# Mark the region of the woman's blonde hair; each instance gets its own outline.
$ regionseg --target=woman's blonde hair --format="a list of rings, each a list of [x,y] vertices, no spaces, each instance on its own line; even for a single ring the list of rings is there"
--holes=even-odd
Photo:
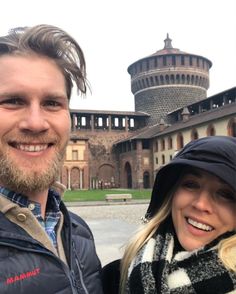
[[[219,257],[227,269],[231,270],[234,272],[236,272],[236,232],[234,235],[221,241],[219,244]]]
[[[126,281],[127,281],[128,269],[132,261],[136,255],[137,253],[143,246],[154,234],[161,223],[170,215],[171,207],[171,198],[173,197],[168,197],[163,204],[160,210],[159,211],[149,222],[139,229],[137,233],[130,240],[126,247],[126,249],[123,257],[121,261],[121,266],[120,289],[120,294],[121,294],[125,293]]]
[[[160,225],[171,213],[171,206],[174,193],[176,187],[181,179],[181,175],[175,186],[166,198],[158,212],[154,215],[152,219],[137,231],[137,232],[130,240],[126,247],[123,257],[121,261],[120,289],[119,294],[125,294],[128,272],[129,267],[131,263],[137,254],[140,249],[147,243],[149,239],[153,236]],[[223,240],[219,244],[218,251],[218,255],[220,259],[226,268],[231,271],[236,272],[236,232],[234,235]]]

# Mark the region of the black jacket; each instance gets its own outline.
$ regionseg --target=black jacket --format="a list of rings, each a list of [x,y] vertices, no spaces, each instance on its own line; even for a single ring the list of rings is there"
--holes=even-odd
[[[76,215],[68,212],[64,204],[62,202],[61,209],[64,216],[64,223],[62,231],[62,239],[68,264],[67,265],[41,244],[30,236],[27,232],[17,225],[7,219],[4,214],[0,213],[0,293],[3,294],[96,294],[103,294],[100,277],[100,271],[101,267],[100,262],[96,254],[94,244],[92,233],[84,221]]]
[[[102,278],[103,288],[104,294],[119,294],[120,273],[120,272],[120,259],[113,261],[103,267],[102,272]]]

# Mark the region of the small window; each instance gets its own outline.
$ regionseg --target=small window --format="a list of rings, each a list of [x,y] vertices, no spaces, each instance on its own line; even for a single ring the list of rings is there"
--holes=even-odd
[[[86,126],[86,117],[81,117],[81,126]]]
[[[167,64],[167,60],[165,55],[163,58],[163,65],[166,66]]]
[[[98,125],[100,128],[103,124],[103,120],[102,117],[99,117],[98,120]]]
[[[130,123],[130,127],[133,128],[134,128],[134,119],[132,118],[130,118],[129,123]]]
[[[161,149],[162,151],[165,150],[165,140],[163,138],[161,141]]]
[[[172,149],[173,147],[173,142],[172,137],[168,137],[168,149]]]
[[[114,119],[114,123],[115,127],[118,127],[119,125],[119,119],[117,117]]]
[[[172,56],[172,65],[175,66],[176,66],[176,57],[174,56]]]
[[[165,155],[162,155],[162,164],[165,164]]]
[[[155,143],[155,152],[158,152],[158,140],[156,140]]]
[[[78,150],[72,150],[72,160],[78,160]]]
[[[189,63],[191,67],[193,64],[192,56],[190,56]]]

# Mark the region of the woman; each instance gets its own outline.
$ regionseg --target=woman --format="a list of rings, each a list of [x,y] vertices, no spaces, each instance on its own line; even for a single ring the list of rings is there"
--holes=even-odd
[[[109,294],[116,293],[128,293],[132,294],[145,293],[174,293],[195,293],[199,294],[214,293],[236,293],[236,175],[236,138],[220,136],[206,137],[189,143],[179,152],[173,160],[159,171],[155,181],[150,204],[146,215],[147,223],[131,240],[128,245],[121,261],[121,272],[119,281],[119,276],[118,262],[116,261],[106,266],[103,271],[104,292]]]

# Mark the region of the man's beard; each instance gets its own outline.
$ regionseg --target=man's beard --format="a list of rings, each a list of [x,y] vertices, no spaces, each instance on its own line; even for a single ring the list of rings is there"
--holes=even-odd
[[[3,186],[15,192],[25,194],[27,195],[31,192],[40,192],[46,190],[57,180],[60,173],[65,151],[66,146],[63,151],[61,149],[60,153],[55,151],[53,158],[47,160],[43,158],[41,160],[44,164],[45,169],[40,171],[36,170],[37,168],[37,161],[29,163],[30,167],[26,169],[23,167],[17,166],[8,154],[0,154],[0,181]]]

